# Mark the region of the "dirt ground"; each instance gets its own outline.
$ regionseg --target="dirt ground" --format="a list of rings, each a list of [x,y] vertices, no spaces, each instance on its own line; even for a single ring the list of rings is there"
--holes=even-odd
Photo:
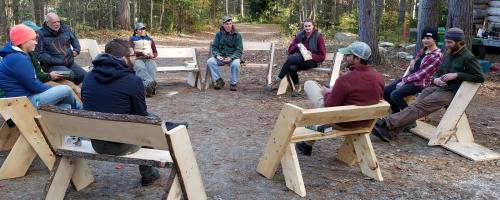
[[[148,109],[167,120],[177,122],[189,122],[189,132],[209,199],[500,199],[500,160],[494,161],[474,162],[442,148],[427,146],[427,141],[410,133],[404,133],[396,140],[387,144],[372,136],[372,141],[384,178],[383,182],[371,180],[362,174],[358,167],[350,167],[336,160],[335,153],[342,143],[342,139],[321,140],[315,144],[312,157],[298,155],[307,193],[306,197],[302,198],[286,188],[284,178],[280,168],[273,179],[269,180],[258,174],[255,170],[260,156],[283,104],[288,102],[304,107],[310,107],[304,95],[294,98],[290,97],[290,93],[281,96],[262,90],[265,83],[265,69],[242,67],[238,92],[233,92],[228,89],[200,91],[185,84],[185,74],[161,74],[159,95],[147,99]],[[137,166],[95,161],[89,161],[97,182],[80,192],[69,189],[66,195],[67,199],[158,199],[162,194],[164,183],[158,183],[149,187],[141,187]],[[488,73],[487,79],[469,106],[467,111],[476,142],[500,153],[500,113],[499,90],[500,74]],[[48,171],[37,158],[25,177],[0,181],[0,199],[39,199],[48,176]],[[287,39],[280,36],[279,28],[274,25],[248,25],[237,25],[247,41],[272,41],[278,43],[274,72],[278,71],[286,57]],[[199,63],[203,71],[208,52],[208,45],[214,33],[199,33],[177,37],[163,37],[157,40],[158,45],[175,46],[199,46]],[[374,67],[385,75],[386,82],[403,74],[407,61],[395,59],[386,59],[384,64]],[[264,62],[268,59],[263,52],[253,52],[245,54],[245,59],[254,62]],[[301,81],[313,79],[326,84],[326,76],[301,71]],[[338,47],[347,43],[326,38],[327,44]],[[439,120],[441,112],[433,114],[429,119],[433,124]],[[229,80],[229,71],[226,67],[222,71],[224,79]],[[170,170],[161,170],[163,181]],[[1,152],[0,163],[5,159],[7,152]],[[83,65],[90,63],[88,59],[79,58]],[[499,63],[499,55],[488,57]]]

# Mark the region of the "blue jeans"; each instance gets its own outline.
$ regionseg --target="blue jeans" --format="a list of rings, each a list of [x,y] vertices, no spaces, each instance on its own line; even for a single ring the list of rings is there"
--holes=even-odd
[[[226,64],[229,64],[231,69],[231,75],[230,84],[235,86],[238,82],[240,69],[240,59],[233,59],[230,63],[226,63],[218,60],[214,57],[211,57],[211,58],[207,60],[207,64],[210,70],[211,76],[213,81],[215,81],[221,78],[219,71],[219,66],[222,66]]]
[[[59,86],[54,86],[44,92],[29,97],[29,99],[37,109],[40,105],[54,105],[63,108],[68,109],[72,108],[73,109],[81,109],[82,105],[76,101],[73,95],[71,87],[64,85],[57,85]]]
[[[137,59],[134,64],[133,68],[136,73],[137,76],[140,77],[143,83],[143,84],[145,88],[150,82],[155,81],[156,81],[156,77],[157,65],[155,61],[151,59]]]
[[[392,112],[396,113],[402,110],[408,106],[408,105],[404,99],[407,96],[413,95],[419,93],[422,89],[418,86],[414,85],[413,83],[409,83],[405,84],[399,88],[397,89],[396,90],[396,86],[400,81],[401,83],[401,79],[399,79],[392,82],[384,88],[384,99],[390,104]]]

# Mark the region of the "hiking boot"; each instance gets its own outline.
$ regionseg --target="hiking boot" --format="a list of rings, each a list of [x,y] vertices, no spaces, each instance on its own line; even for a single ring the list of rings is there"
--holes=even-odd
[[[386,123],[385,119],[378,119],[377,122],[371,132],[373,135],[379,138],[383,141],[385,142],[389,142],[393,139],[392,138],[386,125]]]
[[[408,132],[412,129],[416,127],[417,127],[416,121],[413,122],[404,128],[404,131],[407,132]]]
[[[214,89],[218,90],[224,87],[225,83],[223,80],[223,79],[220,78],[214,82]]]
[[[151,84],[152,89],[153,87],[152,95],[156,95],[156,92],[158,85],[156,81],[152,81]]]
[[[160,176],[159,172],[155,169],[154,168],[154,173],[152,177],[148,178],[142,177],[141,180],[141,185],[144,186],[149,186],[153,184],[154,182],[160,178]]]
[[[304,142],[297,142],[295,145],[296,150],[301,154],[308,156],[310,156],[312,151],[312,146],[309,145]]]
[[[236,84],[230,84],[230,90],[233,91],[237,91],[237,89],[238,89]]]
[[[268,91],[270,91],[277,90],[279,87],[281,80],[274,79],[271,83],[272,84],[266,85],[265,89]]]
[[[293,90],[291,96],[294,97],[299,97],[301,94],[301,90],[302,92],[301,86],[300,84],[296,84],[295,86],[295,90]]]

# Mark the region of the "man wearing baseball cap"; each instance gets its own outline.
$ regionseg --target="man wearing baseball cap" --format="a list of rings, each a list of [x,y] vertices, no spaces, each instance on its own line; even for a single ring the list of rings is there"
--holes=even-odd
[[[227,64],[230,65],[231,70],[230,89],[232,91],[236,91],[239,77],[240,65],[240,60],[242,56],[243,51],[243,47],[242,38],[241,34],[237,32],[232,22],[232,17],[228,16],[224,16],[222,20],[223,25],[220,27],[220,31],[216,35],[211,46],[211,52],[212,56],[207,61],[208,66],[210,70],[212,80],[214,81],[214,89],[218,90],[224,87],[225,83],[221,76],[219,72],[219,67]]]
[[[434,75],[433,84],[422,91],[415,103],[398,112],[378,120],[372,132],[376,136],[382,140],[387,142],[391,140],[393,136],[397,136],[401,132],[407,127],[415,123],[417,119],[424,117],[440,109],[449,105],[457,92],[463,81],[467,81],[481,83],[485,80],[480,70],[479,62],[465,46],[465,36],[463,30],[456,28],[450,28],[445,34],[445,44],[448,50],[439,69]]]
[[[352,105],[363,106],[377,104],[383,97],[384,81],[382,75],[367,64],[372,52],[370,48],[365,42],[354,42],[347,47],[339,49],[340,53],[344,54],[349,68],[349,72],[339,77],[331,89],[320,85],[314,81],[306,81],[304,85],[304,90],[308,98],[316,108]],[[370,121],[358,121],[356,122],[349,122],[345,123],[331,124],[334,129],[345,130],[367,126],[370,126]],[[311,155],[313,141],[296,143],[297,150],[304,155]]]

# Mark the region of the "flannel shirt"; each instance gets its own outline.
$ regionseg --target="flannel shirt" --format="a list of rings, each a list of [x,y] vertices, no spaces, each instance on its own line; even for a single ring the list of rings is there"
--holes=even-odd
[[[410,74],[402,78],[402,82],[406,84],[407,83],[412,83],[417,86],[421,87],[422,89],[432,85],[433,75],[439,68],[442,62],[443,55],[440,48],[438,48],[425,55],[424,51],[420,51],[416,58],[422,56],[426,56],[422,59],[420,67],[417,71],[412,70]]]

